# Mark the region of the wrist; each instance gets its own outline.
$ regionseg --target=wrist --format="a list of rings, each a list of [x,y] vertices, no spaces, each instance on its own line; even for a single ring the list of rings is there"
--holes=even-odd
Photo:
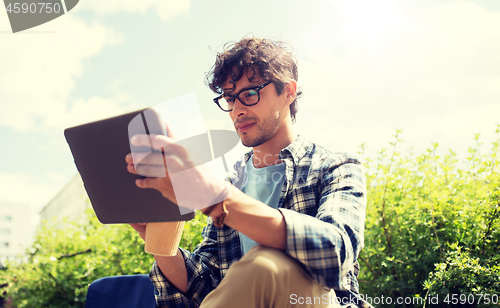
[[[232,191],[233,185],[229,184],[227,189],[225,189],[221,196],[224,196],[224,199],[200,211],[205,215],[211,217],[214,223],[217,228],[222,228],[226,219],[228,214],[227,205],[228,199],[232,196],[233,190]]]

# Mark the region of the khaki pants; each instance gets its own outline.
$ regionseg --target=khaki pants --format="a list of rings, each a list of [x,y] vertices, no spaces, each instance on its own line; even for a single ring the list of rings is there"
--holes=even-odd
[[[239,308],[256,307],[261,308],[274,307],[278,308],[293,307],[339,307],[334,305],[336,293],[327,291],[318,283],[312,280],[299,263],[280,250],[259,246],[255,246],[236,263],[231,266],[227,274],[218,287],[209,294],[202,303],[200,308],[222,307]]]

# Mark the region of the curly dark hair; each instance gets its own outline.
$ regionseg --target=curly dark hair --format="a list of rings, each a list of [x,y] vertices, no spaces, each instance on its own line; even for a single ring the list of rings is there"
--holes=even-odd
[[[250,81],[258,80],[260,76],[267,81],[272,81],[275,85],[278,96],[282,93],[286,84],[292,80],[298,81],[298,75],[297,62],[292,52],[291,46],[284,42],[275,40],[256,38],[251,38],[244,38],[238,42],[229,42],[224,45],[223,51],[217,54],[215,63],[206,75],[206,83],[212,91],[218,94],[223,94],[223,86],[228,80],[233,86],[233,91],[236,87],[236,82],[241,79],[244,73],[246,73]],[[299,88],[295,99],[290,106],[290,114],[293,122],[295,122],[295,116],[297,112],[297,100],[302,94]]]

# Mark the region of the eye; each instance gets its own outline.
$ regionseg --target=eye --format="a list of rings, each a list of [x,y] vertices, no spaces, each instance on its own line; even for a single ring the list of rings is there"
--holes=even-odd
[[[227,103],[234,103],[234,98],[232,97],[227,96],[229,97],[224,97],[224,99],[225,99]]]
[[[250,97],[258,95],[257,91],[252,89],[253,90],[249,90],[244,93],[245,98],[246,97]]]

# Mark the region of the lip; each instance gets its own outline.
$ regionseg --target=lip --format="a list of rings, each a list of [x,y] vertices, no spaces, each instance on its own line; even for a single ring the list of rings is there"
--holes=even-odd
[[[240,132],[243,132],[248,130],[256,123],[248,122],[243,122],[245,123],[241,123],[236,125],[236,129]]]

